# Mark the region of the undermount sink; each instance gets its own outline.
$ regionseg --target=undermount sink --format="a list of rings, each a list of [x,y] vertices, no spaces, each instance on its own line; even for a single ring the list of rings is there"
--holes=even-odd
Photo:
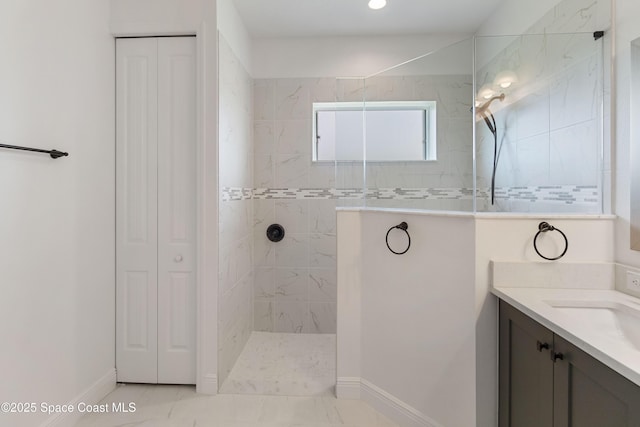
[[[567,315],[598,332],[605,334],[610,338],[623,343],[640,352],[640,305],[636,307],[629,305],[611,301],[588,301],[566,300],[557,300],[555,301],[544,301],[549,305],[559,312]]]

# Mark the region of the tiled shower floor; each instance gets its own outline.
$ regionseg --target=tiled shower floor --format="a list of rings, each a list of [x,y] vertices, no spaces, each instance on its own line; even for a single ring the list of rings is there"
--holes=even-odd
[[[219,391],[224,394],[248,394],[298,396],[311,396],[334,395],[336,376],[336,334],[304,334],[253,332],[232,370]]]

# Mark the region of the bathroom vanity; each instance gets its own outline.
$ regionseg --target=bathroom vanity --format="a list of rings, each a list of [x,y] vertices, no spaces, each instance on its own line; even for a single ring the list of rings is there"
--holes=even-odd
[[[499,427],[527,427],[566,426],[597,427],[640,426],[640,386],[626,378],[558,334],[534,320],[501,299],[499,311]]]
[[[640,426],[640,298],[621,292],[624,281],[632,270],[615,263],[523,262],[492,261],[492,292],[499,300],[499,427],[621,427]]]

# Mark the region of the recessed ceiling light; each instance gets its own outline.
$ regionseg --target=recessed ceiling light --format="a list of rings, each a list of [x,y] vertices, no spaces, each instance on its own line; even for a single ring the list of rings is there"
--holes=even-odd
[[[368,4],[369,8],[376,10],[380,9],[386,6],[386,0],[370,0]]]

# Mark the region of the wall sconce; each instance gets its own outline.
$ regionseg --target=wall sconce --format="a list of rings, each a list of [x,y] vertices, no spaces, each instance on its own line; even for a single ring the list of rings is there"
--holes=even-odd
[[[509,70],[505,70],[498,73],[492,83],[486,83],[479,89],[475,104],[479,111],[481,112],[486,109],[491,102],[496,99],[504,100],[505,90],[511,87],[518,82],[518,78],[515,72]]]
[[[484,84],[480,89],[478,93],[478,98],[483,102],[491,98],[497,94],[497,93],[494,89],[491,84]]]
[[[506,89],[512,86],[513,84],[518,82],[517,76],[514,72],[509,70],[505,70],[497,74],[494,83],[497,87],[498,86],[503,89]]]

